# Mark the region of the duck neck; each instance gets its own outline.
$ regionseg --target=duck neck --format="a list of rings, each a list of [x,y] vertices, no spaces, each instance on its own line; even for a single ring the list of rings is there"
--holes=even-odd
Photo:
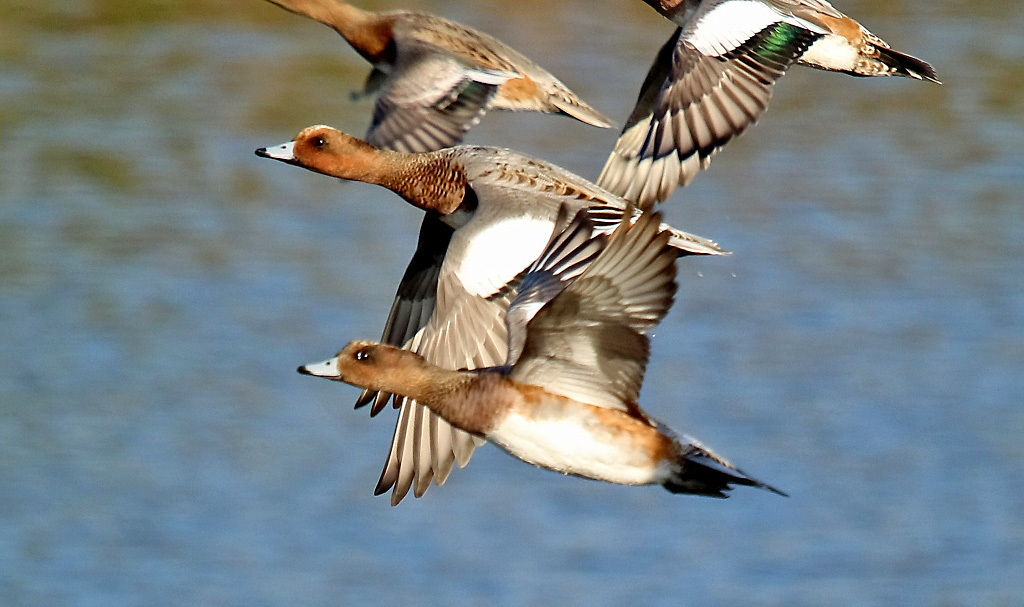
[[[405,364],[399,369],[394,369],[378,377],[372,388],[397,394],[417,401],[432,409],[443,408],[444,395],[459,391],[461,387],[473,378],[467,373],[434,366],[417,357],[414,363]]]
[[[433,373],[430,386],[425,386],[416,400],[457,428],[476,435],[485,436],[494,428],[509,409],[515,408],[520,400],[518,394],[508,385],[508,381],[499,373],[491,372],[478,373],[462,371],[446,371],[446,376],[443,380]]]
[[[444,216],[450,215],[459,209],[466,197],[468,181],[462,167],[455,163],[443,152],[408,154],[381,149],[381,161],[373,182],[391,190],[416,207],[438,213]]]
[[[381,15],[355,7],[342,0],[270,0],[292,12],[306,16],[327,25],[342,35],[357,52],[373,64],[390,63],[394,58],[389,56],[392,38],[393,16]]]
[[[492,415],[489,411],[490,399],[480,399],[481,394],[491,394],[489,376],[476,373],[446,369],[429,364],[417,357],[416,362],[403,365],[377,377],[371,388],[396,394],[418,402],[456,427],[467,432],[483,435],[493,426]]]

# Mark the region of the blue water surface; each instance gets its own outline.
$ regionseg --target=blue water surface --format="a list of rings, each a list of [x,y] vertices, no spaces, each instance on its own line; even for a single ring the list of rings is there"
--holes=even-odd
[[[295,374],[295,366],[326,358],[351,338],[377,338],[414,242],[420,214],[383,188],[338,181],[256,157],[253,149],[287,140],[307,124],[328,123],[357,134],[366,129],[371,105],[347,97],[361,85],[367,65],[332,31],[262,2],[134,3],[78,0],[36,4],[0,0],[0,605],[707,605],[1006,606],[1024,604],[1024,89],[1021,3],[852,0],[835,3],[897,47],[934,62],[943,86],[898,79],[866,80],[796,68],[781,81],[768,114],[664,207],[672,224],[718,240],[733,256],[681,261],[677,304],[656,335],[641,403],[655,416],[708,442],[747,471],[788,491],[790,498],[742,488],[723,501],[594,483],[534,469],[486,445],[444,485],[394,508],[372,494],[394,424],[391,409],[375,419],[352,409],[356,389]],[[637,0],[576,3],[423,0],[406,6],[445,15],[495,34],[534,57],[621,125],[651,59],[673,27]],[[595,177],[617,135],[553,116],[490,114],[469,141],[513,147]]]

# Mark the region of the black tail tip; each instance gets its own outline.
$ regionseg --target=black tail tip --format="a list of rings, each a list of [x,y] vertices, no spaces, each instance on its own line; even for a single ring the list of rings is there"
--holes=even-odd
[[[780,496],[788,498],[790,495],[773,486],[763,483],[759,482],[753,486],[761,488],[776,494]]]
[[[773,486],[752,478],[700,446],[691,445],[692,450],[682,457],[683,467],[675,478],[664,484],[667,490],[674,493],[686,493],[721,498],[728,497],[727,492],[733,489],[734,485],[750,486],[763,489],[784,497],[789,497],[789,495]]]
[[[729,492],[734,489],[734,485],[743,485],[765,490],[787,498],[791,495],[771,485],[745,477],[733,476],[727,479],[704,480],[700,481],[690,479],[680,482],[676,481],[664,483],[665,489],[672,493],[697,495],[722,499],[730,497]]]
[[[924,81],[931,82],[937,84],[942,84],[941,80],[939,80],[935,71],[928,63],[920,61],[911,67],[903,65],[900,73],[906,76]]]
[[[930,82],[941,84],[934,69],[929,63],[907,54],[889,49],[877,47],[879,52],[879,59],[885,64],[891,67],[896,74],[903,76]]]

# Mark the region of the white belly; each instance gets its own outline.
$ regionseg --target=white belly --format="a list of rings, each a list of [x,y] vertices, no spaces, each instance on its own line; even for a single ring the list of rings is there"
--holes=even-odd
[[[637,485],[662,482],[662,472],[650,456],[627,435],[616,434],[601,426],[590,416],[564,418],[528,419],[514,413],[508,416],[489,433],[487,438],[521,460],[545,468],[568,474],[620,484]]]

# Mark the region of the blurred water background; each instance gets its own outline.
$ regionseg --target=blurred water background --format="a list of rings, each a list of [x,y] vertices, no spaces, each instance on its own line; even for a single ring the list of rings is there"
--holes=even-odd
[[[626,488],[568,478],[529,467],[488,446],[443,486],[393,508],[372,493],[393,427],[392,410],[375,419],[350,409],[356,389],[295,374],[296,365],[325,358],[351,338],[377,338],[414,241],[420,213],[383,189],[337,181],[253,156],[254,148],[286,141],[304,126],[321,122],[362,134],[371,103],[349,101],[368,68],[333,31],[258,1],[0,0],[0,605],[608,605],[1024,605],[1024,60],[1024,4],[1012,1],[842,0],[836,4],[898,48],[933,62],[944,86],[899,79],[859,79],[796,68],[781,81],[767,116],[664,208],[671,223],[722,242],[733,257],[682,261],[678,302],[657,335],[641,403],[659,419],[700,437],[751,473],[792,493],[789,499],[741,488],[727,501],[673,496],[658,488]],[[539,61],[621,125],[652,57],[673,27],[637,0],[594,0],[584,3],[411,0],[360,3],[369,8],[409,7],[445,15],[497,35]],[[616,135],[557,117],[491,113],[468,141],[514,147],[595,178]]]

